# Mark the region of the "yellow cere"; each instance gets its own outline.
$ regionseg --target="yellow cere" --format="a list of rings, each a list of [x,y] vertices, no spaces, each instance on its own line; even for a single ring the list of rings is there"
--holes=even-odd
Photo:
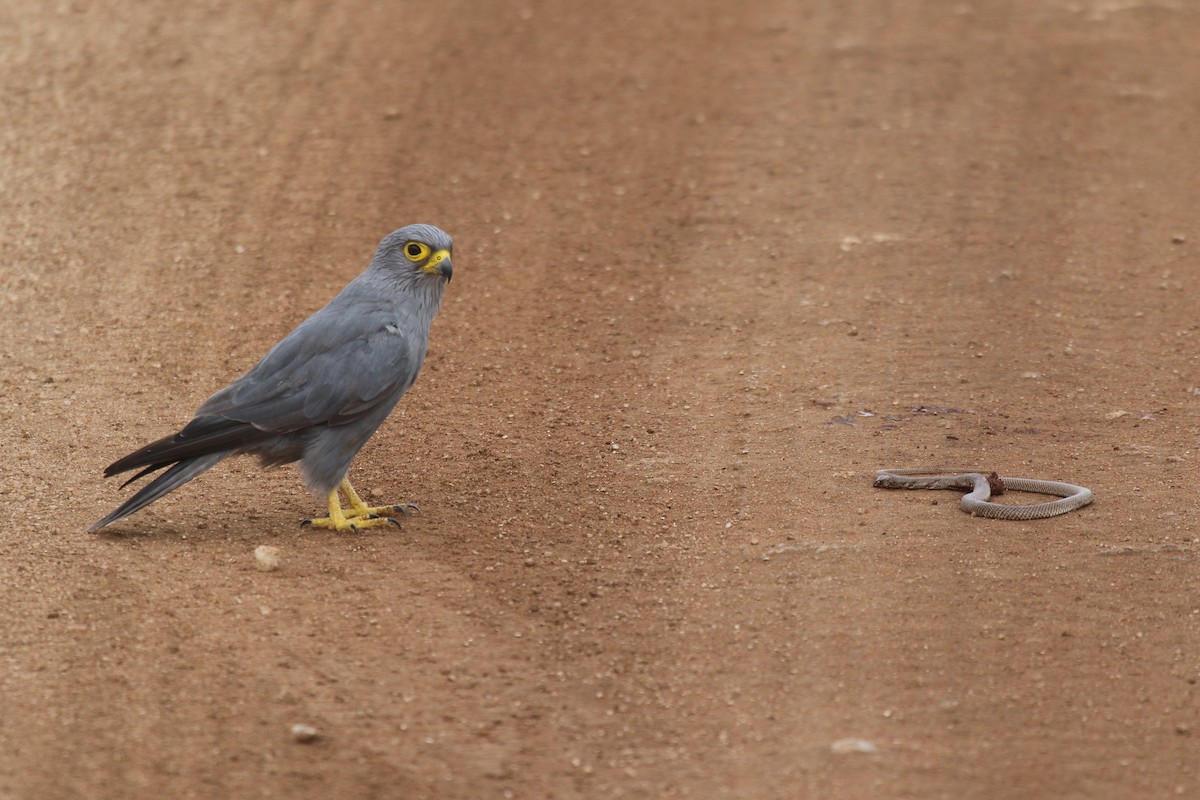
[[[444,248],[435,252],[429,259],[422,269],[426,271],[436,271],[441,262],[450,258],[450,252]]]

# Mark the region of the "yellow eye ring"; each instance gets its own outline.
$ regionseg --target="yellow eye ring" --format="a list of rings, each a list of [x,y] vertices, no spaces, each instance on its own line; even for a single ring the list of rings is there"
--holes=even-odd
[[[409,241],[404,246],[403,251],[407,259],[413,262],[420,262],[427,258],[430,252],[430,247],[422,243],[414,241]]]

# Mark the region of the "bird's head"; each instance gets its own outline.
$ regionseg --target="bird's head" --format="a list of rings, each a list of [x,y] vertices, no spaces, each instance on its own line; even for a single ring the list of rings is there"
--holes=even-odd
[[[451,237],[439,228],[424,224],[414,224],[396,230],[383,239],[373,260],[373,264],[385,269],[398,278],[434,280],[440,286],[450,281],[452,274],[451,260],[453,245]]]

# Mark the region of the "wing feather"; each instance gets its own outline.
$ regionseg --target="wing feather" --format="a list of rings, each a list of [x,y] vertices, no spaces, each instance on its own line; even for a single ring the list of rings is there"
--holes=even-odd
[[[359,297],[350,308],[333,303],[312,316],[275,347],[243,377],[202,404],[197,416],[212,415],[252,425],[261,430],[281,434],[321,424],[336,425],[348,423],[373,408],[377,402],[407,389],[415,379],[424,355],[423,338],[406,332],[394,306]]]

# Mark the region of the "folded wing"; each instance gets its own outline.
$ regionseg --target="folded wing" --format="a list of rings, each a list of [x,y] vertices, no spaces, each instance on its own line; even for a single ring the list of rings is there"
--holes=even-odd
[[[322,425],[335,426],[349,423],[407,389],[415,381],[424,347],[405,331],[393,308],[361,302],[340,312],[334,303],[312,316],[276,346],[244,376],[212,396],[198,410],[195,418],[178,433],[158,440],[113,463],[105,471],[106,477],[140,467],[148,467],[136,477],[182,460],[217,453],[251,452],[270,439]]]

